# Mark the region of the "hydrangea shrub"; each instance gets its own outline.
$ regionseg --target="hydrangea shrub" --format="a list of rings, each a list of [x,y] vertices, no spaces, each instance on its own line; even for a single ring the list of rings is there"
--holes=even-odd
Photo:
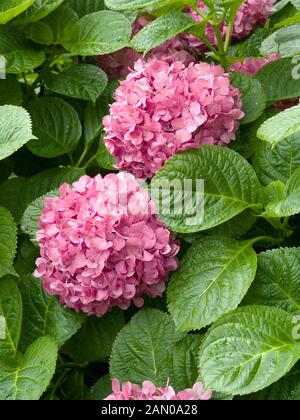
[[[213,399],[300,400],[300,64],[299,1],[253,0],[216,1],[180,0],[28,1],[16,0],[0,4],[0,400],[160,400],[203,401]]]

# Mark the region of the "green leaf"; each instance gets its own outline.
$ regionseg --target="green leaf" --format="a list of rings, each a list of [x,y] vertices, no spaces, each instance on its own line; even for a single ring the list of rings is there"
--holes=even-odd
[[[15,22],[18,26],[19,24],[23,25],[26,24],[30,22],[34,22],[39,20],[45,17],[52,12],[63,3],[64,0],[35,0],[31,7],[29,8],[21,15],[18,18]]]
[[[104,0],[65,0],[65,4],[70,6],[77,14],[80,18],[88,14],[94,13],[104,9]]]
[[[111,378],[118,378],[122,384],[127,381],[140,384],[145,380],[150,380],[158,386],[165,386],[168,378],[168,372],[166,372],[166,362],[169,354],[175,342],[175,338],[174,325],[169,315],[155,309],[143,309],[137,313],[121,331],[118,335],[114,343],[110,360],[110,374]]]
[[[13,28],[4,26],[0,26],[0,53],[6,60],[6,72],[8,73],[17,74],[30,71],[41,65],[45,60],[45,52],[36,50],[34,45],[29,41],[25,39],[22,33]]]
[[[294,215],[300,213],[300,166],[292,175],[288,182],[287,181],[286,187],[283,194],[283,199],[280,201],[275,201],[268,204],[266,208],[266,215],[273,217],[286,217]]]
[[[300,96],[300,77],[298,80],[295,76],[295,64],[291,59],[286,58],[281,60],[270,63],[263,67],[258,73],[256,77],[260,81],[264,88],[266,95],[266,100],[269,102],[274,102],[281,101],[287,99],[291,99]]]
[[[69,7],[62,5],[49,15],[42,21],[36,22],[29,26],[29,30],[33,33],[33,40],[38,40],[34,38],[38,37],[38,31],[44,31],[45,35],[48,39],[47,44],[61,44],[65,41],[69,39],[70,33],[72,31],[73,27],[78,20],[77,14]],[[43,25],[44,29],[40,27],[40,23]],[[42,40],[38,41],[42,43]]]
[[[102,361],[109,356],[114,341],[117,335],[124,325],[124,316],[122,310],[115,310],[100,318],[96,317],[88,317],[82,328],[65,344],[63,351],[79,362],[91,362]]]
[[[300,341],[296,341],[292,336],[293,324],[291,315],[277,308],[251,305],[240,308],[222,317],[208,332],[200,348],[199,362],[200,376],[203,380],[206,387],[221,392],[236,395],[243,395],[258,391],[274,383],[287,373],[295,364],[300,357]]]
[[[3,0],[1,1],[0,10],[0,24],[4,24],[6,23],[24,11],[33,4],[34,0]]]
[[[181,331],[198,330],[211,324],[223,315],[238,306],[247,292],[255,277],[257,265],[257,257],[255,252],[252,248],[254,240],[242,241],[236,241],[229,238],[216,236],[207,238],[194,242],[181,262],[180,268],[172,275],[168,290],[169,309],[176,326]]]
[[[171,12],[163,15],[149,24],[138,33],[131,41],[130,46],[138,51],[141,51],[146,53],[153,48],[162,44],[169,39],[183,32],[187,31],[190,27],[195,25],[195,20],[185,13],[175,12]]]
[[[72,183],[78,180],[81,176],[85,175],[85,170],[82,168],[73,168],[69,167],[67,168],[61,167],[44,171],[30,178],[27,182],[22,191],[21,198],[22,205],[25,206],[24,211],[28,204],[32,203],[36,199],[49,192],[57,188],[62,184],[66,182],[68,183]]]
[[[24,213],[21,222],[21,228],[24,233],[27,234],[34,243],[36,242],[36,234],[39,229],[39,222],[42,210],[44,206],[45,198],[48,197],[57,197],[59,194],[58,189],[48,193],[42,196],[35,200],[30,204],[29,204]]]
[[[17,241],[17,231],[15,223],[9,211],[2,207],[0,207],[0,277],[5,275],[14,273],[13,266],[13,261],[15,256]]]
[[[175,0],[105,0],[105,3],[108,8],[114,10],[131,10],[147,8],[148,9],[156,9],[171,5],[174,5],[174,3],[182,3],[182,1]]]
[[[26,178],[18,177],[14,177],[9,179],[0,186],[0,206],[2,206],[9,210],[14,218],[15,222],[18,224],[23,214],[24,210],[21,199],[21,195],[25,184],[26,184],[27,180]]]
[[[192,388],[197,381],[197,372],[198,354],[201,340],[203,339],[203,336],[194,334],[192,335],[187,335],[174,345],[173,351],[170,355],[168,362],[170,375],[169,378],[172,385],[176,390],[181,391],[188,388]]]
[[[5,158],[11,155],[29,141],[29,140],[34,138],[32,133],[31,120],[30,116],[27,111],[23,108],[12,105],[5,105],[0,107],[0,160]]]
[[[268,143],[259,141],[257,145],[256,151],[252,159],[252,163],[260,181],[267,186],[270,182],[279,180],[284,183],[286,183],[292,174],[300,165],[300,132],[287,138],[277,144],[274,148]]]
[[[300,130],[300,106],[295,106],[284,111],[267,120],[259,129],[257,134],[260,139],[268,142],[274,147],[281,141],[299,132]]]
[[[57,76],[52,75],[51,77],[47,78],[46,82],[48,89],[56,93],[84,100],[95,102],[103,92],[107,84],[107,76],[101,69],[94,65],[86,64],[82,64],[71,67]]]
[[[300,23],[296,23],[296,24],[282,28],[277,31],[264,40],[261,47],[260,51],[262,55],[266,56],[279,53],[282,58],[295,56],[300,53]]]
[[[260,82],[255,78],[243,73],[237,72],[233,72],[230,79],[233,86],[234,86],[240,90],[242,94],[243,110],[245,114],[244,118],[241,120],[241,124],[247,124],[256,120],[262,114],[266,107],[266,99],[264,90]]]
[[[112,171],[116,171],[116,170],[115,166],[116,162],[115,158],[110,154],[106,148],[106,147],[104,142],[102,138],[99,143],[99,148],[96,156],[97,164],[102,168]]]
[[[50,336],[56,341],[59,348],[78,331],[84,319],[83,315],[77,313],[64,307],[58,300],[56,296],[50,296],[44,292],[41,281],[30,275],[27,275],[20,278],[18,282],[19,288],[21,292],[23,303],[23,321],[21,337],[21,345],[24,350],[39,337]]]
[[[127,46],[131,36],[131,25],[127,18],[118,13],[109,11],[101,11],[87,15],[82,18],[74,25],[69,37],[68,41],[63,42],[63,45],[66,49],[75,54],[84,56],[105,54],[114,52]]]
[[[45,97],[33,101],[29,103],[28,108],[32,118],[33,126],[33,131],[38,139],[30,141],[27,146],[31,152],[38,156],[50,158],[59,156],[74,150],[79,142],[82,132],[80,121],[78,115],[72,106],[66,102],[58,98]]]
[[[152,197],[158,204],[159,213],[161,218],[167,226],[176,232],[184,233],[201,231],[209,229],[222,224],[249,208],[260,210],[262,199],[261,187],[253,169],[247,161],[237,153],[227,148],[203,145],[197,150],[190,150],[183,153],[179,153],[170,159],[152,181],[151,188]],[[169,188],[173,181],[175,189],[171,202],[171,210],[166,206],[170,192]],[[202,210],[203,196],[201,188],[201,181],[196,190],[195,186],[197,180],[204,180],[204,221]],[[193,180],[193,190],[185,187],[184,180]],[[163,198],[158,201],[158,192],[161,186],[163,187]],[[189,203],[185,206],[181,205],[184,198]],[[181,188],[186,190],[186,198],[182,193]],[[190,197],[193,197],[193,206],[190,205]]]
[[[106,376],[101,377],[91,388],[89,392],[86,396],[87,401],[88,400],[96,400],[98,401],[103,400],[109,395],[112,393],[112,383],[110,378],[109,375],[104,375]]]
[[[20,242],[18,252],[16,259],[15,265],[14,267],[19,276],[22,276],[26,274],[30,274],[34,272],[35,266],[35,262],[39,255],[39,248],[34,246],[30,240],[26,236]]]
[[[253,57],[259,57],[261,56],[260,52],[260,48],[263,41],[266,38],[271,34],[270,30],[265,28],[256,28],[250,37],[245,40],[241,42],[235,43],[229,47],[228,54],[229,56],[242,58]]]
[[[49,337],[42,337],[33,343],[27,350],[23,358],[18,363],[8,358],[0,357],[0,400],[38,400],[46,389],[50,382],[55,371],[57,355],[57,346],[54,340]]]
[[[0,79],[0,106],[5,105],[11,105],[20,106],[22,102],[22,95],[23,97],[21,86],[15,77],[10,75],[7,75],[6,79]]]
[[[0,357],[6,355],[14,357],[17,353],[21,330],[22,320],[22,302],[20,293],[18,287],[12,279],[6,278],[0,280],[0,316],[4,322],[4,335],[0,329]]]
[[[300,298],[299,294],[300,282],[300,248],[283,248],[281,249],[276,249],[259,254],[258,259],[258,268],[256,278],[245,299],[245,304],[254,304],[278,307],[293,315],[298,315],[300,312]]]

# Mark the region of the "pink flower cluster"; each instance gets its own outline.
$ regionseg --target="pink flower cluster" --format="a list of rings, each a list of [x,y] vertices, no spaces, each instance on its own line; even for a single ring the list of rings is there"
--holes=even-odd
[[[197,148],[201,144],[211,144],[223,146],[235,139],[235,134],[239,127],[238,120],[243,117],[242,106],[239,90],[230,85],[229,75],[225,73],[221,66],[205,63],[185,65],[178,61],[172,64],[155,59],[148,62],[138,61],[135,65],[134,69],[116,91],[116,102],[111,105],[110,114],[104,118],[104,124],[107,134],[104,140],[108,150],[116,159],[118,169],[129,171],[139,178],[151,178],[164,165],[165,161],[178,152],[191,148]]]
[[[204,390],[201,381],[195,384],[192,389],[183,390],[176,394],[172,386],[167,386],[164,388],[158,388],[150,381],[144,381],[142,387],[139,386],[130,382],[127,382],[121,386],[118,380],[114,379],[112,382],[112,389],[113,393],[104,400],[209,400],[212,396],[212,390]]]
[[[238,72],[245,73],[251,76],[255,76],[263,67],[272,62],[277,61],[281,58],[279,54],[273,54],[268,57],[258,58],[251,57],[247,58],[243,61],[236,61],[231,65],[230,70]]]
[[[35,276],[43,279],[43,287],[51,295],[58,295],[62,304],[79,311],[100,316],[116,306],[126,310],[133,303],[139,307],[143,305],[142,294],[154,298],[163,294],[168,273],[177,269],[178,263],[176,256],[179,250],[179,246],[168,229],[165,228],[155,215],[155,207],[148,194],[130,174],[120,173],[107,175],[103,179],[99,174],[94,178],[84,176],[71,187],[67,184],[60,186],[59,197],[46,198],[40,221],[40,230],[37,234],[37,240],[40,246],[40,257],[36,262]]]
[[[255,27],[264,26],[268,19],[275,11],[274,5],[276,2],[276,0],[244,0],[239,9],[237,13],[233,28],[232,37],[234,39],[242,39],[249,36]]]

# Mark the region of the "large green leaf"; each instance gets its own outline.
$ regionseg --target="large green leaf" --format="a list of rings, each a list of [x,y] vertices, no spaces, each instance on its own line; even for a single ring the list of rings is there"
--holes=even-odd
[[[283,197],[281,201],[274,201],[269,203],[266,208],[266,215],[273,217],[285,217],[294,215],[300,213],[300,166],[292,175],[288,182],[287,181],[286,187],[283,193]]]
[[[35,0],[2,0],[0,6],[0,24],[4,24],[6,23],[24,11],[29,7],[32,5]]]
[[[236,308],[243,299],[255,277],[257,265],[257,256],[252,248],[254,240],[242,241],[236,241],[229,238],[216,236],[207,238],[194,242],[182,261],[179,270],[172,275],[168,290],[169,309],[176,325],[181,331],[198,330],[214,322],[222,315]]]
[[[63,3],[64,0],[35,0],[31,7],[26,10],[22,15],[20,15],[16,21],[17,24],[22,24],[22,25],[27,23],[37,21],[45,17],[52,12]]]
[[[55,371],[57,355],[57,346],[54,340],[49,337],[41,337],[30,346],[26,351],[25,355],[17,361],[0,356],[0,400],[38,400],[46,389],[50,382]]]
[[[22,33],[13,28],[5,26],[0,26],[0,53],[6,60],[6,73],[18,74],[22,72],[30,71],[41,65],[45,60],[45,52],[36,50],[34,45],[29,41],[25,39]]]
[[[107,84],[107,76],[101,69],[94,65],[88,64],[80,64],[72,67],[63,72],[58,76],[53,75],[46,80],[48,89],[56,93],[71,97],[85,100],[95,102],[103,92]]]
[[[122,15],[122,14],[110,11],[101,11],[87,15],[80,19],[73,27],[68,40],[63,43],[64,47],[73,53],[84,56],[105,54],[117,51],[127,46],[131,36],[131,25],[128,19]]]
[[[254,304],[272,306],[280,308],[294,315],[300,314],[300,297],[299,293],[300,287],[300,248],[283,248],[261,253],[258,257],[258,268],[256,278],[245,299],[245,304]]]
[[[195,25],[195,20],[185,13],[175,12],[171,12],[163,15],[149,24],[138,33],[132,40],[130,44],[131,47],[139,51],[147,52],[153,48],[161,44],[180,33],[187,31],[191,26]]]
[[[237,395],[243,395],[258,391],[272,384],[286,374],[295,364],[300,357],[300,341],[296,341],[292,336],[293,324],[291,315],[277,308],[251,305],[240,308],[222,317],[208,332],[201,345],[199,359],[200,376],[203,380],[206,387],[211,388],[217,391]]]
[[[266,98],[264,90],[260,82],[256,79],[246,74],[238,72],[233,72],[230,79],[233,86],[238,88],[242,94],[243,110],[245,114],[244,118],[241,120],[241,124],[247,124],[256,120],[262,114],[266,107]]]
[[[103,317],[100,318],[96,317],[88,317],[88,318],[80,330],[68,341],[64,347],[64,352],[71,356],[76,360],[80,362],[86,362],[101,361],[109,356],[114,341],[118,333],[124,325],[124,318],[122,310],[115,310],[112,312],[107,314]]]
[[[16,250],[17,240],[17,231],[15,223],[10,213],[6,208],[0,207],[0,277],[1,277],[7,274],[11,274],[14,272],[13,267],[13,262]]]
[[[259,129],[257,134],[260,139],[268,142],[274,147],[281,141],[299,132],[300,130],[300,105],[288,109],[278,114],[264,122]]]
[[[68,309],[58,302],[57,297],[46,294],[43,290],[41,281],[29,275],[21,277],[18,283],[22,295],[23,305],[23,321],[21,337],[21,345],[24,349],[35,341],[38,337],[50,336],[55,340],[60,348],[73,334],[78,331],[84,319],[82,315]]]
[[[72,106],[59,98],[45,97],[29,102],[28,109],[32,118],[33,126],[33,131],[38,140],[33,140],[28,143],[27,147],[36,155],[49,158],[59,156],[74,150],[79,142],[82,132],[80,121],[78,115]]]
[[[31,119],[29,114],[24,108],[12,105],[4,105],[0,107],[0,160],[5,158],[11,155],[29,141],[35,137],[32,133]]]
[[[252,159],[252,163],[260,181],[265,185],[278,180],[284,183],[286,183],[293,173],[300,165],[300,131],[298,133],[287,138],[278,143],[273,149],[269,143],[260,141],[257,144],[255,153]]]
[[[118,378],[122,383],[129,380],[134,383],[140,384],[145,380],[150,380],[158,386],[165,386],[168,378],[168,373],[166,370],[166,363],[168,356],[171,351],[175,341],[174,325],[170,316],[160,311],[153,309],[144,309],[136,314],[126,326],[121,331],[118,335],[114,343],[110,360],[110,374],[111,378]]]
[[[10,104],[8,105],[13,105],[20,106],[22,101],[22,91],[21,86],[18,82],[15,76],[9,75],[7,75],[6,79],[0,79],[0,106]]]
[[[263,86],[266,94],[266,100],[269,102],[275,102],[287,99],[291,99],[300,96],[300,79],[296,79],[293,72],[295,68],[295,64],[289,59],[283,59],[268,64],[261,69],[256,76]]]
[[[260,211],[260,204],[262,200],[261,187],[253,169],[247,161],[237,153],[227,148],[203,145],[197,150],[190,150],[183,153],[179,153],[170,159],[152,181],[151,188],[151,193],[157,204],[161,219],[174,231],[183,233],[207,230],[228,221],[248,208],[252,208]],[[204,219],[201,211],[203,202],[202,185],[198,183],[198,192],[196,186],[197,180],[204,180]],[[170,196],[170,186],[174,186],[175,192],[171,196],[171,205],[169,209],[168,202]],[[162,196],[159,201],[158,193],[162,188]],[[193,183],[192,190],[189,186],[190,179]],[[186,201],[188,205],[184,206],[182,201]],[[192,206],[191,202],[190,197],[194,198]]]
[[[5,327],[0,332],[0,357],[7,355],[14,357],[17,353],[21,330],[22,318],[22,302],[20,293],[17,286],[13,280],[8,278],[0,280],[0,317],[2,320],[1,326]]]

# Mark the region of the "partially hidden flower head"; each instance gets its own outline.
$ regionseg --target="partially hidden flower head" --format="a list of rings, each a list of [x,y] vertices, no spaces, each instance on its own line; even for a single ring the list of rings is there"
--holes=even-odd
[[[260,70],[268,64],[272,62],[278,61],[281,58],[279,54],[273,54],[267,57],[258,57],[260,58],[253,57],[249,57],[245,59],[242,61],[237,60],[231,65],[230,70],[247,74],[251,76],[255,76]]]
[[[185,65],[179,61],[171,64],[160,60],[154,59],[149,62],[145,62],[141,60],[136,63],[134,69],[116,91],[116,101],[110,106],[110,114],[104,118],[104,124],[107,134],[104,140],[108,150],[116,159],[118,168],[132,173],[139,178],[150,178],[159,171],[166,161],[177,152],[192,148],[197,148],[202,144],[207,144],[223,146],[235,139],[235,134],[239,127],[239,120],[243,117],[241,97],[239,90],[231,86],[229,77],[219,65],[204,63]]]
[[[164,387],[157,388],[151,381],[144,381],[141,387],[130,382],[127,382],[121,386],[119,380],[115,379],[112,382],[112,394],[105,398],[105,400],[209,400],[212,396],[212,390],[204,390],[202,383],[198,382],[190,389],[186,389],[176,393],[172,386],[167,385],[164,389]]]
[[[64,184],[59,188],[59,197],[46,198],[40,221],[40,231],[36,234],[40,249],[40,256],[36,262],[35,276],[43,279],[43,286],[48,294],[60,296],[60,302],[68,307],[88,314],[101,316],[114,307],[126,309],[133,303],[140,308],[143,304],[143,294],[153,298],[161,295],[165,289],[165,282],[169,273],[177,269],[178,263],[176,256],[179,250],[179,245],[170,232],[155,215],[155,206],[148,194],[131,174],[119,173],[102,177],[98,175],[94,178],[85,175],[72,185]]]

